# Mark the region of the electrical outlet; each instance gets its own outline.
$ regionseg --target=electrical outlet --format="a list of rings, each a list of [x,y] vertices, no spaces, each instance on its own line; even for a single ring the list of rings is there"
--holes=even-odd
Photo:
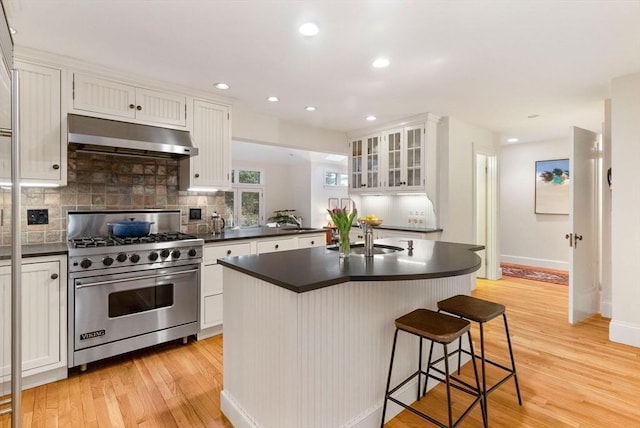
[[[189,211],[189,219],[192,220],[201,220],[201,209],[199,208],[190,208]]]
[[[44,224],[48,224],[48,209],[27,209],[27,224],[29,225]]]

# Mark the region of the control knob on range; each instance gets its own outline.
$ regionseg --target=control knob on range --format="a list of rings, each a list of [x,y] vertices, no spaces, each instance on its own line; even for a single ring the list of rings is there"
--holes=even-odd
[[[176,259],[180,258],[181,254],[181,252],[180,251],[176,249],[177,250],[173,250],[172,255],[172,257]]]
[[[140,256],[137,254],[132,254],[130,257],[130,261],[133,263],[137,263],[140,259]]]
[[[105,256],[102,261],[105,266],[109,266],[113,264],[114,260],[112,257],[108,256]]]
[[[85,258],[80,262],[80,266],[85,269],[90,267],[92,265],[92,261],[89,259]]]
[[[150,261],[155,261],[157,260],[159,256],[157,252],[154,251],[150,253],[148,257]]]
[[[164,258],[165,258],[169,256],[170,255],[170,251],[167,249],[163,249],[162,251],[161,249],[160,256]]]
[[[191,249],[188,251],[188,255],[191,257],[192,257],[196,256],[197,252],[196,249]]]
[[[125,262],[127,260],[127,256],[126,253],[121,252],[116,256],[116,260],[119,262]]]

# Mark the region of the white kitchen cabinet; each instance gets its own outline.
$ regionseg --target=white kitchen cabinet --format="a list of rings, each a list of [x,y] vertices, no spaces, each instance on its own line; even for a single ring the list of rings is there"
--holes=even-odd
[[[326,247],[326,233],[321,234],[305,234],[298,237],[298,248],[302,249],[303,248]]]
[[[196,190],[229,189],[231,185],[230,177],[231,170],[230,108],[227,106],[199,100],[195,100],[193,110],[193,127],[192,136],[194,144],[199,150],[199,155],[181,161],[180,188],[184,190]]]
[[[22,360],[23,386],[28,387],[50,382],[66,377],[66,348],[66,304],[67,300],[66,289],[66,256],[48,256],[23,259],[22,266]],[[10,318],[10,289],[11,285],[10,260],[0,263],[0,285],[2,292],[2,340],[9,340]],[[6,364],[1,369],[2,382],[7,382],[9,375],[10,367]],[[4,355],[2,361],[6,363],[10,361],[10,346],[6,345],[2,347]]]
[[[380,148],[381,136],[378,134],[355,138],[350,141],[349,190],[353,193],[374,192],[381,189],[381,161],[380,157],[381,153],[381,146]]]
[[[21,181],[25,183],[40,183],[58,185],[66,185],[67,177],[66,146],[66,138],[62,138],[66,130],[61,114],[61,70],[29,63],[15,61],[20,74],[19,85],[20,133]],[[10,178],[10,138],[3,136],[0,158],[0,180],[5,181]]]
[[[203,266],[201,278],[201,302],[200,325],[201,332],[208,329],[211,334],[203,333],[198,335],[199,339],[210,335],[219,333],[219,331],[213,331],[212,329],[221,325],[223,321],[223,307],[222,303],[223,289],[223,267],[217,264],[217,259],[229,256],[252,254],[252,243],[248,241],[232,243],[228,242],[210,244],[206,244],[204,248],[203,261]]]
[[[257,254],[269,253],[274,252],[282,251],[293,250],[298,248],[298,237],[293,237],[288,236],[276,239],[260,239],[257,243]]]
[[[185,127],[187,120],[187,99],[184,95],[165,92],[138,87],[123,83],[81,73],[73,73],[73,109],[80,112],[98,113],[102,117],[107,116],[117,120],[129,119],[155,125],[165,125]]]
[[[390,191],[424,191],[426,182],[425,171],[425,127],[420,125],[386,131],[383,135],[383,145],[384,153],[383,157],[386,174],[383,179],[382,187]]]
[[[438,117],[428,114],[412,118],[396,126],[383,127],[369,130],[367,136],[350,136],[349,192],[356,194],[361,193],[392,194],[402,192],[426,192],[435,197],[436,181],[436,168],[437,162],[435,141]]]

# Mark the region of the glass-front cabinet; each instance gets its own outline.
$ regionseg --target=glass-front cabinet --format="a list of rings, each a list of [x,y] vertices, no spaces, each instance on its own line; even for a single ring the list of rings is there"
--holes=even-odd
[[[381,147],[381,136],[379,134],[353,139],[350,143],[350,181],[349,183],[350,191],[355,193],[375,191],[381,189],[381,156],[382,152]]]
[[[392,128],[384,129],[365,137],[350,138],[350,192],[357,193],[425,192],[427,188],[428,176],[428,156],[432,156],[431,163],[435,163],[435,150],[429,151],[427,144],[427,125],[433,125],[429,130],[435,134],[435,122],[424,120],[413,122]]]

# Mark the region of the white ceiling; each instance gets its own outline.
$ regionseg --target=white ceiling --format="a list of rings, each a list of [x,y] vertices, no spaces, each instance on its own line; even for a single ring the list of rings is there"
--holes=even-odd
[[[10,24],[19,31],[13,38],[18,45],[49,51],[188,86],[210,90],[213,82],[224,81],[232,86],[226,93],[244,108],[317,127],[346,131],[368,126],[363,117],[373,113],[381,123],[424,112],[447,115],[492,129],[504,140],[515,135],[525,142],[567,135],[571,124],[599,131],[603,117],[603,100],[610,96],[610,79],[640,70],[640,0],[469,0],[447,1],[425,0],[64,0],[4,0]],[[321,33],[313,38],[304,38],[296,30],[305,20],[317,22]],[[370,64],[378,56],[387,56],[392,62],[387,69],[373,69]],[[268,95],[277,95],[282,100],[275,104],[264,101]],[[319,108],[313,113],[304,111],[303,107],[312,104]],[[541,115],[533,120],[526,117],[533,114]]]

